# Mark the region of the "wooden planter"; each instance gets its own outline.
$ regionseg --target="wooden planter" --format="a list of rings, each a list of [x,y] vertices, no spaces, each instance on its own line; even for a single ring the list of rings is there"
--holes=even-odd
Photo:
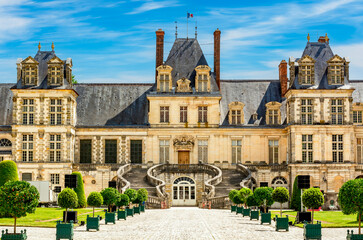
[[[250,215],[250,220],[256,219],[254,220],[259,220],[259,210],[251,210]]]
[[[245,208],[241,207],[237,207],[236,210],[236,214],[242,214],[243,213],[243,209]]]
[[[105,224],[110,223],[114,223],[115,225],[116,221],[116,216],[115,212],[106,212],[105,215]]]
[[[141,210],[142,209],[138,206],[134,206],[133,211],[134,209],[134,214],[140,214]]]
[[[231,212],[236,212],[236,210],[237,206],[235,206],[231,205]]]
[[[100,216],[94,217],[89,217],[89,215],[87,215],[87,221],[86,228],[88,232],[90,229],[94,229],[98,231],[99,231],[100,223]]]
[[[117,220],[123,219],[126,220],[127,214],[126,210],[121,210],[123,211],[118,210],[117,213]]]
[[[62,223],[61,221],[57,221],[56,230],[56,240],[64,239],[73,240],[74,235],[73,226],[73,222],[71,219],[70,223]]]
[[[363,234],[354,234],[352,229],[350,234],[349,230],[347,230],[347,238],[345,239],[350,240],[363,240]]]
[[[282,230],[283,229],[287,231],[289,231],[289,219],[287,215],[285,216],[287,217],[278,217],[276,214],[276,231]]]
[[[311,224],[304,222],[304,240],[315,239],[321,240],[322,235],[321,232],[321,222],[317,221],[317,224]]]
[[[8,229],[4,230],[6,231],[2,230],[2,234],[1,239],[4,240],[26,240],[27,238],[26,230],[23,231],[22,229],[20,233],[14,234],[8,233]]]
[[[271,214],[270,212],[268,213],[261,213],[261,224],[262,224],[266,223],[271,224]]]
[[[243,209],[242,213],[243,217],[248,216],[250,216],[251,209],[247,208]]]
[[[134,209],[132,208],[127,208],[126,210],[127,216],[132,216],[133,218],[134,214]]]

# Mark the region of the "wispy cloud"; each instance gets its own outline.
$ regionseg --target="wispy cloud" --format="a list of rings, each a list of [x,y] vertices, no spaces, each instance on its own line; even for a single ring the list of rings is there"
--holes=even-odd
[[[181,5],[176,1],[170,0],[172,1],[148,1],[144,3],[140,6],[129,12],[125,14],[138,14],[146,12],[153,10],[170,7],[175,7]]]

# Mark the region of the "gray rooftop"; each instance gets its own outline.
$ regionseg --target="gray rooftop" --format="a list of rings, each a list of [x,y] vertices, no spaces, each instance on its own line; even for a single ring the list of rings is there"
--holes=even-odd
[[[9,125],[11,125],[12,119],[12,112],[13,100],[12,102],[13,95],[10,89],[15,84],[0,84],[0,126]]]

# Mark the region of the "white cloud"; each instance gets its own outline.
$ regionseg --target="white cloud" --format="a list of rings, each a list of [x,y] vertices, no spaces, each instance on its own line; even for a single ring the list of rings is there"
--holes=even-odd
[[[144,3],[139,7],[136,8],[130,12],[126,13],[127,14],[138,14],[153,10],[164,8],[171,7],[179,6],[178,2],[173,0],[171,1],[149,1]]]
[[[358,43],[347,45],[343,45],[335,46],[333,49],[334,53],[337,54],[342,57],[347,57],[350,61],[350,65],[349,63],[350,69],[350,79],[352,80],[356,79],[363,80],[362,72],[363,66],[363,42],[359,43]]]

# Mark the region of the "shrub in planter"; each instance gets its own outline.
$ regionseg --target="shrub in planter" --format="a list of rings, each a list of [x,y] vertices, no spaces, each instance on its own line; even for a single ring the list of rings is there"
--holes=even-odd
[[[343,214],[358,214],[359,230],[358,234],[361,234],[361,225],[363,209],[363,179],[356,179],[354,180],[350,180],[343,184],[339,191],[338,200],[340,206],[343,212]]]
[[[34,213],[39,202],[39,193],[37,189],[33,186],[31,186],[28,182],[22,181],[7,181],[0,189],[0,212],[2,212],[8,216],[14,217],[14,232],[13,237],[16,233],[16,222],[17,218],[25,217],[29,213]]]
[[[137,200],[135,200],[139,203],[140,211],[144,212],[145,208],[145,206],[144,205],[148,198],[148,191],[144,188],[140,188],[142,189],[137,190]]]
[[[103,198],[104,204],[108,206],[109,213],[110,212],[112,212],[112,206],[114,206],[119,199],[120,195],[116,189],[114,188],[107,188],[103,190],[102,189],[101,194]]]
[[[116,206],[120,208],[121,206],[123,209],[121,212],[120,209],[117,211],[117,220],[121,219],[125,219],[126,221],[127,213],[125,207],[129,205],[129,199],[128,195],[124,194],[120,194],[119,199],[116,203]]]
[[[284,230],[289,231],[289,219],[287,215],[285,216],[287,217],[278,217],[278,215],[276,215],[276,223],[275,230],[278,231],[282,229],[286,229]]]
[[[94,208],[96,207],[100,207],[103,203],[103,199],[102,195],[98,192],[91,192],[87,199],[87,205],[93,207],[93,217],[89,217],[87,214],[87,231],[90,229],[96,229],[98,232],[99,228],[99,223],[100,219],[99,216],[95,217],[94,214]]]
[[[70,221],[70,223],[63,223],[59,220],[58,222],[57,220],[56,231],[56,240],[65,239],[73,240],[74,233],[73,224],[73,220]]]
[[[69,188],[66,188],[62,190],[62,191],[58,196],[58,205],[61,207],[66,209],[65,214],[65,223],[69,221],[67,221],[67,216],[68,208],[73,208],[77,207],[78,203],[78,199],[77,195],[74,190],[73,190]]]
[[[298,182],[297,180],[298,176],[296,176],[294,181],[293,188],[292,196],[291,197],[290,208],[295,210],[296,211],[301,211],[301,191],[298,187]]]
[[[238,194],[238,191],[234,189],[235,190],[231,190],[229,193],[229,198],[232,203],[231,206],[231,212],[237,211],[236,210],[236,206],[232,204],[234,204],[233,199],[235,196],[236,195]]]
[[[241,196],[242,200],[245,205],[246,208],[246,206],[247,198],[253,194],[252,190],[248,188],[241,188],[239,192],[239,193]]]
[[[254,196],[255,195],[252,195],[248,197],[246,202],[247,206],[251,208],[255,208],[255,207],[259,205],[258,204]],[[251,209],[250,214],[250,220],[254,219],[258,220],[259,218],[259,211],[257,210],[253,210]]]
[[[262,206],[264,210],[264,213],[268,212],[266,210],[267,207],[272,205],[274,202],[272,198],[272,195],[273,189],[269,187],[260,187],[256,189],[255,190],[253,194],[258,206]]]
[[[288,201],[289,199],[289,192],[286,188],[282,187],[278,187],[274,189],[272,193],[272,198],[275,202],[279,202],[280,204],[280,217],[282,217],[282,204]]]
[[[233,201],[237,206],[236,210],[236,214],[240,214],[238,213],[242,214],[243,207],[240,206],[244,203],[243,199],[244,200],[241,194],[240,193],[239,191],[235,196],[234,195]]]
[[[321,239],[322,236],[321,231],[321,222],[317,221],[317,224],[310,224],[306,222],[304,224],[304,234],[303,232],[304,239]]]
[[[305,207],[312,209],[312,224],[314,220],[314,209],[316,209],[320,207],[324,204],[324,197],[322,193],[319,188],[310,188],[305,191],[304,192],[302,196],[302,201]]]
[[[7,181],[15,181],[19,180],[17,166],[15,162],[10,160],[5,160],[1,162],[0,163],[0,187],[4,185]]]
[[[86,207],[86,199],[85,194],[83,181],[82,174],[79,172],[73,172],[72,175],[77,175],[77,187],[73,190],[76,192],[78,199],[78,203],[77,207],[79,208],[83,208]]]
[[[124,194],[128,195],[129,199],[130,199],[130,203],[135,203],[137,198],[137,191],[133,189],[130,188],[126,190]]]

